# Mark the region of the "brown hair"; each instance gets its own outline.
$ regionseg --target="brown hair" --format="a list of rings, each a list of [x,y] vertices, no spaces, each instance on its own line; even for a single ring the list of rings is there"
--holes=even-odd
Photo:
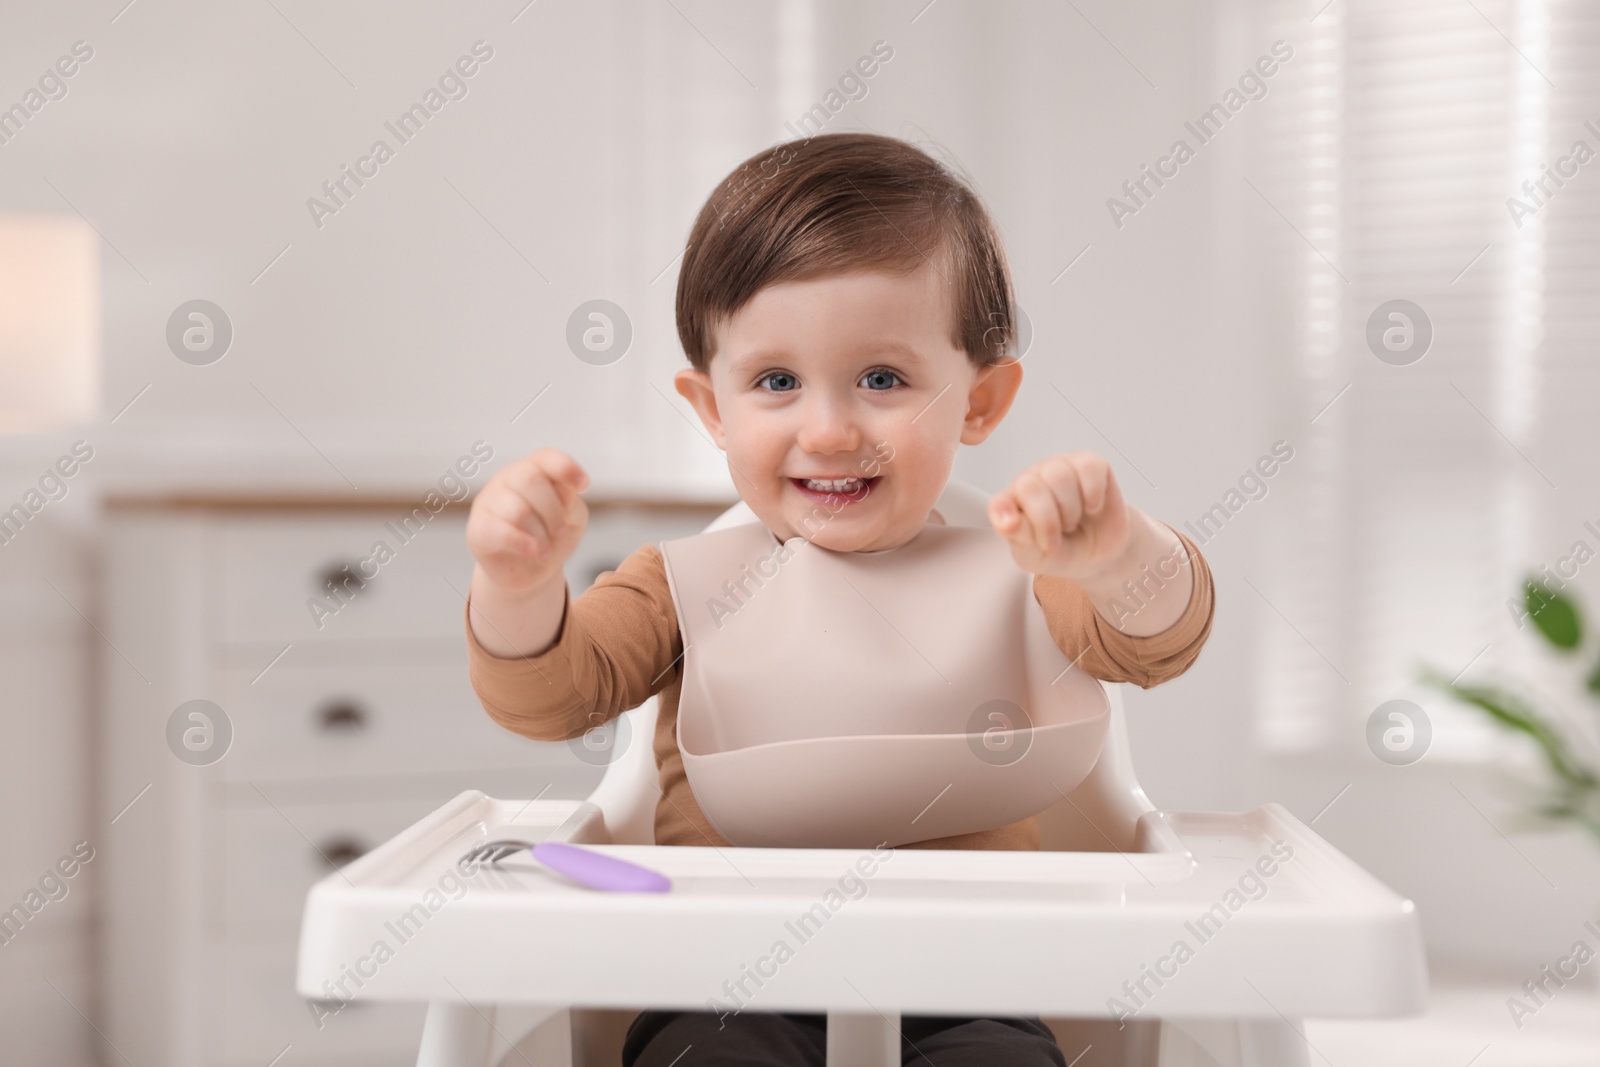
[[[916,146],[895,138],[869,133],[829,133],[776,145],[752,156],[727,176],[710,195],[692,227],[678,280],[676,310],[678,334],[691,365],[704,372],[714,352],[714,330],[766,285],[867,269],[910,271],[931,260],[952,297],[951,342],[980,365],[1001,360],[1015,345],[1014,296],[1003,246],[990,216],[968,183]]]

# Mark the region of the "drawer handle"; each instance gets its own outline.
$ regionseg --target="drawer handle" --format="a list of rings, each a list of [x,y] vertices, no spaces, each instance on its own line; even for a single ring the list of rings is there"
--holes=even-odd
[[[349,595],[364,588],[367,582],[361,575],[360,561],[341,561],[327,564],[321,570],[317,578],[319,594],[336,591]]]
[[[318,849],[320,860],[335,868],[341,867],[364,855],[368,850],[367,846],[352,837],[336,837],[325,841]]]
[[[362,729],[368,724],[368,715],[360,705],[350,701],[336,701],[323,707],[318,714],[318,719],[321,729],[331,732]]]

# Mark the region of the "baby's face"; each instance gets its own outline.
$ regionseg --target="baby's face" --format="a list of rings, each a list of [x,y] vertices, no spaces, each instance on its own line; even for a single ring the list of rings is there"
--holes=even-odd
[[[860,272],[765,287],[721,327],[708,373],[688,370],[678,373],[678,388],[696,407],[718,446],[725,450],[736,488],[760,520],[781,539],[799,536],[834,551],[874,551],[903,545],[922,529],[949,476],[958,444],[980,442],[1005,413],[1020,381],[1020,365],[980,371],[967,354],[949,341],[950,308],[943,278],[927,263],[913,273]]]

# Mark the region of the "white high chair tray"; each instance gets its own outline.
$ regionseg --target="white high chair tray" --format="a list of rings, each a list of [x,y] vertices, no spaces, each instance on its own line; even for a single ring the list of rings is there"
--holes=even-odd
[[[1427,972],[1415,909],[1275,803],[1244,813],[1149,813],[1140,828],[1145,852],[1016,852],[898,849],[868,866],[869,850],[608,845],[600,809],[587,801],[506,801],[468,790],[375,850],[318,882],[308,894],[301,933],[297,989],[306,997],[329,997],[328,981],[352,998],[627,1008],[722,1009],[1097,1016],[1136,1011],[1142,1017],[1375,1017],[1413,1015],[1424,1008]],[[476,844],[499,838],[577,842],[658,870],[674,883],[667,893],[607,893],[581,887],[522,853],[462,878],[456,863]]]

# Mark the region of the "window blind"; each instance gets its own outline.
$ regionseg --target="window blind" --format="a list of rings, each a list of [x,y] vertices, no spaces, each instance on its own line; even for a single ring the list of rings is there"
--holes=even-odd
[[[1307,61],[1264,133],[1262,189],[1300,231],[1295,243],[1280,245],[1292,277],[1293,337],[1282,401],[1285,421],[1297,427],[1297,480],[1281,487],[1263,559],[1256,737],[1269,750],[1359,747],[1368,715],[1386,699],[1409,698],[1423,707],[1432,722],[1434,758],[1479,759],[1494,751],[1500,736],[1478,716],[1414,682],[1419,662],[1450,674],[1531,673],[1535,642],[1515,627],[1507,603],[1523,575],[1582,537],[1600,549],[1585,529],[1580,466],[1561,450],[1589,425],[1600,369],[1589,342],[1600,314],[1600,161],[1592,162],[1518,226],[1506,201],[1581,138],[1600,151],[1594,72],[1600,53],[1600,13],[1569,0],[1336,0],[1267,7],[1261,39],[1284,38]],[[1368,347],[1368,319],[1380,305],[1398,298],[1416,303],[1433,326],[1426,355],[1404,366],[1383,361]]]

